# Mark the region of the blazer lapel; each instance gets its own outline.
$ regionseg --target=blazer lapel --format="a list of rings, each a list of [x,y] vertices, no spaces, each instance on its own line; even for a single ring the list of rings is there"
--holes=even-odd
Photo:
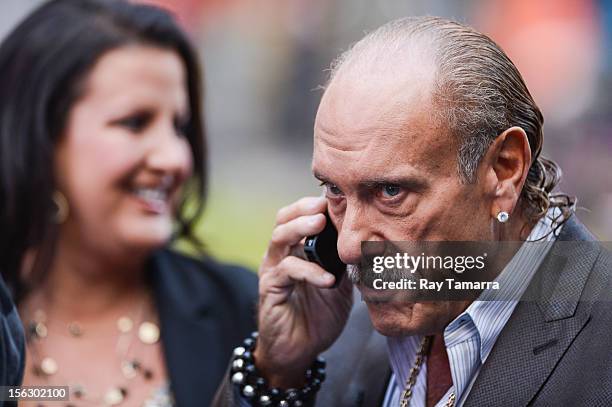
[[[155,257],[150,266],[150,277],[160,321],[161,337],[168,376],[177,406],[202,405],[212,398],[219,383],[209,380],[208,371],[224,370],[228,357],[223,353],[220,339],[218,321],[214,314],[212,305],[209,300],[213,294],[206,292],[209,287],[198,287],[198,295],[185,295],[191,292],[185,285],[189,283],[176,275],[182,271],[176,268],[182,266],[175,263],[162,252]]]
[[[498,339],[491,353],[482,368],[465,402],[464,406],[500,405],[523,406],[528,404],[534,397],[574,339],[590,320],[590,302],[581,302],[579,307],[579,300],[584,293],[589,275],[600,249],[597,242],[572,242],[564,241],[563,232],[544,262]],[[569,229],[565,234],[565,238],[571,235],[573,223],[568,223],[564,229]]]

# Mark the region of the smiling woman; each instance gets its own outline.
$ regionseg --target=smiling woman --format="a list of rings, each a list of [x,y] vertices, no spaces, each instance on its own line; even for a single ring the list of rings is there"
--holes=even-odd
[[[26,332],[28,354],[23,384],[70,386],[73,404],[166,406],[173,405],[208,405],[233,347],[254,328],[253,311],[256,294],[256,276],[243,269],[218,264],[204,255],[199,259],[188,258],[166,249],[175,237],[186,238],[198,243],[191,229],[204,204],[206,171],[205,140],[201,112],[200,74],[196,56],[187,39],[169,15],[157,8],[115,0],[51,0],[34,12],[11,33],[0,48],[0,251],[0,269],[17,303]],[[185,211],[183,207],[188,200],[195,210]],[[231,327],[226,321],[234,321],[240,328]]]
[[[174,51],[143,45],[134,45],[115,49],[102,56],[89,75],[83,96],[72,110],[67,122],[65,134],[56,147],[55,171],[58,187],[75,209],[66,223],[68,233],[92,235],[91,243],[97,247],[108,246],[112,251],[137,250],[164,244],[172,234],[174,208],[178,206],[180,188],[192,172],[193,161],[184,123],[188,120],[188,104],[183,63]],[[68,227],[72,223],[79,223],[79,228]]]

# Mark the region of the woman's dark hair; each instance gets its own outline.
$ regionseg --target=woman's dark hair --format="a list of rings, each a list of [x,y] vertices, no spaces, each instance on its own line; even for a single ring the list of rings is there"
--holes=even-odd
[[[36,248],[37,254],[34,264],[35,276],[42,277],[51,261],[57,229],[52,220],[56,209],[52,199],[55,183],[53,159],[55,147],[63,132],[69,112],[82,93],[89,72],[104,53],[129,44],[149,45],[175,51],[185,65],[191,116],[186,133],[191,148],[194,166],[193,179],[188,185],[180,206],[177,236],[197,242],[192,230],[192,225],[203,209],[206,189],[206,148],[203,121],[201,114],[201,76],[196,54],[185,35],[167,12],[155,7],[130,3],[122,0],[51,0],[36,10],[15,28],[0,46],[0,270],[18,301],[24,295],[29,286],[22,280],[20,271],[27,249]],[[184,208],[188,195],[190,204],[196,203],[195,209],[186,214]]]

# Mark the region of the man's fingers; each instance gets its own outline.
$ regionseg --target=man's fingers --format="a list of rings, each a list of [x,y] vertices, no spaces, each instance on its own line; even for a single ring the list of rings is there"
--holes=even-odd
[[[288,222],[277,226],[273,231],[267,254],[266,263],[273,265],[279,262],[288,255],[291,247],[297,244],[306,236],[317,234],[323,230],[326,220],[323,214],[319,213],[314,215],[304,216],[299,217]]]
[[[308,215],[312,215],[324,212],[326,205],[326,199],[323,197],[305,197],[279,210],[276,219],[276,224],[278,225],[286,223],[301,216]]]
[[[294,245],[290,248],[289,256],[292,256],[297,257],[304,260],[308,260],[308,258],[304,250],[304,243],[306,238],[302,238],[298,244]]]
[[[298,282],[303,282],[319,288],[328,288],[332,286],[335,280],[334,276],[324,270],[316,264],[291,256],[287,256],[276,267],[272,268],[270,272],[263,275],[260,280],[260,292],[262,295],[266,294],[287,292],[287,288],[293,287]]]

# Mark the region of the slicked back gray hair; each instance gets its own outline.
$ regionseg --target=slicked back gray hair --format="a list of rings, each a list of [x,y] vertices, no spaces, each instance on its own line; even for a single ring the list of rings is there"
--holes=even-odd
[[[437,113],[447,122],[451,133],[459,139],[458,172],[464,183],[475,183],[478,166],[495,138],[509,128],[515,126],[521,127],[527,133],[532,155],[532,163],[521,196],[521,203],[527,217],[531,220],[539,219],[552,206],[561,208],[565,219],[575,208],[575,199],[563,194],[551,193],[562,177],[561,169],[556,163],[541,156],[543,140],[543,116],[529,92],[518,70],[501,48],[487,36],[461,23],[438,17],[411,17],[392,21],[369,34],[344,53],[332,64],[330,80],[343,68],[375,49],[383,49],[386,57],[396,51],[424,46],[437,67],[437,73],[432,98]]]

